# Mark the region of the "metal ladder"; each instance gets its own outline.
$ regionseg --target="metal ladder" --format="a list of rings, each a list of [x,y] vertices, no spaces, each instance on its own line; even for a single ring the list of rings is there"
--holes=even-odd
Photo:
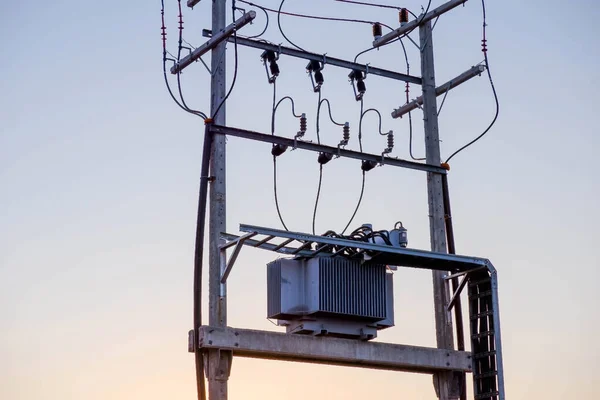
[[[470,274],[468,288],[471,337],[471,343],[473,355],[473,366],[474,396],[475,400],[498,400],[500,394],[498,390],[498,374],[496,344],[496,338],[492,291],[492,281],[488,271],[477,271]]]

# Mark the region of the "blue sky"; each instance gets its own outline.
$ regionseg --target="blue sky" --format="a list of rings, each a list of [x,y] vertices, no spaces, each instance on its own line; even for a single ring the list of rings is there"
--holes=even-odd
[[[203,121],[179,110],[170,100],[162,80],[159,1],[2,3],[0,31],[5,56],[0,84],[0,320],[0,397],[7,399],[102,399],[194,397],[193,357],[186,353],[186,334],[191,325],[192,256]],[[483,140],[453,160],[450,181],[458,252],[490,258],[499,272],[507,391],[511,399],[591,398],[600,349],[594,333],[599,329],[597,226],[600,220],[596,155],[600,145],[596,116],[600,53],[598,22],[600,6],[592,1],[509,1],[487,3],[489,59],[502,106],[499,121]],[[310,379],[312,389],[322,396],[356,399],[392,393],[414,399],[435,398],[429,376],[235,359],[230,398],[305,398],[303,391],[288,389]],[[370,222],[384,230],[400,219],[409,230],[410,247],[429,247],[425,178],[421,173],[382,167],[368,173],[364,200],[355,223]],[[268,145],[228,140],[228,230],[236,233],[239,222],[279,227],[272,199],[271,162]],[[475,0],[441,18],[434,35],[437,81],[442,83],[481,61],[481,4]],[[381,340],[432,347],[435,342],[430,274],[422,271],[399,271],[396,276],[396,327],[381,333]],[[440,116],[441,153],[446,156],[483,130],[493,115],[493,101],[485,75],[450,92]],[[240,328],[276,329],[265,320],[265,265],[273,255],[250,250],[243,252],[229,281],[229,323]],[[257,50],[239,48],[239,78],[228,105],[229,125],[268,132],[271,94]],[[280,159],[280,199],[284,216],[291,229],[308,232],[319,170],[314,155],[295,151]],[[281,18],[287,36],[307,50],[348,59],[370,45],[370,26]],[[360,169],[355,161],[337,160],[326,167],[317,230],[342,229],[353,210],[360,187]],[[384,130],[393,129],[397,137],[394,156],[408,158],[408,121],[391,119],[388,112],[404,103],[404,84],[369,75],[364,105],[382,110]],[[305,75],[303,61],[282,57],[277,96],[291,95],[309,118],[308,139],[313,139],[316,98]],[[284,9],[304,13],[369,19],[397,25],[395,12],[341,4],[332,0],[303,2],[288,0]],[[359,111],[346,79],[347,72],[327,65],[323,95],[331,100],[334,118],[350,122],[355,136]],[[201,66],[195,65],[182,76],[186,99],[197,108],[208,111],[209,77]],[[185,38],[193,44],[202,44],[201,29],[210,27],[210,2],[204,0],[193,11],[185,10]],[[358,61],[405,72],[399,44],[363,55]],[[376,132],[376,118],[365,118],[365,150],[379,153],[386,143]],[[298,125],[285,106],[277,116],[277,133],[291,137]],[[176,51],[176,1],[166,1],[170,51]],[[322,120],[324,143],[338,143],[341,131]],[[423,153],[422,118],[415,112],[415,153]],[[256,23],[240,33],[259,33],[265,18],[259,11]],[[412,73],[418,74],[419,63],[415,49],[408,44]],[[265,37],[274,42],[284,42],[273,22]],[[402,5],[418,11],[421,2],[408,0]],[[228,55],[229,77],[233,71],[233,50]],[[279,1],[267,0],[259,3],[277,8]]]

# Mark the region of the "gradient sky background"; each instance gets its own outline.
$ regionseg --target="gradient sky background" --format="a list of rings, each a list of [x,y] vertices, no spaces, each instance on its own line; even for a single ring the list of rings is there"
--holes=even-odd
[[[60,0],[52,2],[3,2],[0,6],[0,33],[3,51],[0,111],[0,399],[194,399],[193,357],[186,352],[188,330],[192,327],[192,257],[203,121],[179,110],[169,98],[162,80],[159,1],[89,2]],[[600,51],[600,5],[595,1],[488,1],[489,61],[501,102],[500,120],[485,139],[453,160],[450,180],[458,253],[489,257],[499,271],[506,386],[509,400],[596,398],[600,327],[598,281],[600,277],[597,155],[600,143],[597,118]],[[430,376],[235,359],[230,384],[230,399],[372,398],[435,399]],[[425,175],[384,166],[368,173],[365,198],[354,225],[370,221],[379,229],[388,229],[399,219],[408,229],[411,248],[429,247]],[[271,160],[268,145],[229,139],[228,230],[236,233],[239,222],[280,227],[272,201]],[[438,84],[481,61],[481,3],[472,1],[439,19],[434,38]],[[395,277],[397,327],[381,332],[380,340],[427,346],[435,345],[431,280],[429,271],[400,270]],[[451,92],[440,116],[442,154],[446,156],[482,131],[495,111],[489,85],[484,75]],[[242,253],[229,281],[229,324],[238,327],[278,330],[265,319],[265,265],[274,255],[249,248]],[[239,79],[228,105],[228,123],[233,126],[268,132],[271,94],[257,50],[239,48]],[[309,231],[318,173],[314,154],[295,151],[280,158],[280,198],[284,218],[292,230]],[[309,50],[348,59],[370,45],[370,26],[281,18],[290,39]],[[317,231],[341,230],[352,212],[361,186],[358,162],[338,160],[326,165]],[[383,129],[396,131],[395,156],[408,158],[408,120],[391,120],[389,112],[404,102],[403,84],[369,75],[364,105],[383,111]],[[316,98],[304,73],[305,61],[282,57],[278,96],[293,95],[298,110],[309,115],[308,139],[313,139]],[[359,111],[343,70],[328,65],[322,94],[331,100],[334,118],[350,122],[355,136]],[[323,1],[288,1],[283,9],[320,15],[358,17],[398,25],[396,12]],[[208,112],[209,77],[198,63],[182,76],[188,104]],[[201,29],[210,27],[210,2],[205,0],[193,11],[185,10],[185,38],[193,44],[202,44]],[[363,55],[359,61],[404,72],[405,68],[399,44]],[[386,140],[376,134],[376,119],[371,115],[365,119],[365,150],[380,153]],[[277,115],[277,133],[292,137],[298,126],[286,104]],[[176,1],[166,0],[170,51],[176,51]],[[337,144],[342,133],[323,119],[323,142]],[[422,123],[415,112],[415,153],[423,153]],[[254,34],[262,29],[265,15],[258,13],[257,22],[241,33]],[[414,47],[407,43],[413,73],[418,74],[419,62]],[[273,22],[265,38],[283,42]],[[421,1],[407,0],[402,5],[418,11]],[[229,46],[229,71],[233,73],[233,46]],[[277,0],[262,0],[261,4],[278,7]]]

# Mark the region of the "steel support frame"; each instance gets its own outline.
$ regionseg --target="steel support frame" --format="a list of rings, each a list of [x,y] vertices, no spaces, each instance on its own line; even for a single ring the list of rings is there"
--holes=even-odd
[[[273,44],[241,37],[236,37],[236,41],[238,45],[272,51],[278,54],[288,55],[292,57],[321,62],[325,65],[331,65],[351,70],[358,70],[368,75],[370,74],[392,79],[420,85],[422,82],[421,78],[414,76],[374,67],[367,64],[361,64],[327,56],[326,54],[320,54],[303,51],[288,47]],[[202,34],[206,37],[212,37],[212,32],[204,29]],[[233,42],[233,38],[228,38],[228,42]]]

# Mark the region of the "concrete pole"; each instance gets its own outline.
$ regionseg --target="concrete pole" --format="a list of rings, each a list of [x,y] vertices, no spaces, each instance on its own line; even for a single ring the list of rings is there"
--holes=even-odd
[[[225,287],[220,285],[221,265],[219,246],[220,233],[226,231],[226,162],[225,135],[216,135],[213,140],[210,169],[213,179],[210,186],[209,207],[209,325],[223,327],[227,325],[226,292]],[[211,80],[211,115],[214,119],[214,124],[221,125],[226,125],[226,106],[221,104],[226,94],[226,41],[218,45],[212,50],[211,59],[211,69],[213,73]],[[210,349],[208,353],[208,365],[207,371],[209,400],[227,400],[227,385],[231,363],[231,352]],[[226,20],[226,0],[212,0],[212,32],[216,34],[225,28]],[[218,115],[214,115],[219,107]]]
[[[426,163],[438,166],[441,164],[437,109],[433,46],[431,20],[419,26],[421,53],[421,61],[423,104],[425,137]],[[427,180],[430,226],[430,238],[432,251],[446,253],[447,249],[442,186],[442,178],[440,174],[428,173]],[[437,344],[438,348],[449,349],[454,349],[452,319],[451,315],[446,309],[446,305],[450,297],[444,278],[447,273],[439,271],[433,271],[433,283]],[[434,376],[434,385],[440,400],[447,400],[459,398],[454,373],[439,373]]]

